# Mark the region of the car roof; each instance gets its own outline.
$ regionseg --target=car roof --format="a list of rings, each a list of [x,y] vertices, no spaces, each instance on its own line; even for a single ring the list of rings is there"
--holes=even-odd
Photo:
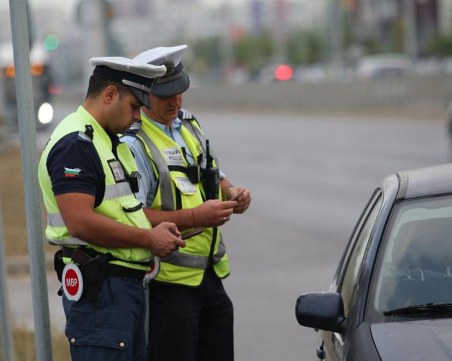
[[[433,166],[398,172],[386,178],[385,183],[390,182],[394,177],[398,177],[399,188],[397,196],[398,199],[406,199],[447,194],[452,194],[452,164],[443,164]]]

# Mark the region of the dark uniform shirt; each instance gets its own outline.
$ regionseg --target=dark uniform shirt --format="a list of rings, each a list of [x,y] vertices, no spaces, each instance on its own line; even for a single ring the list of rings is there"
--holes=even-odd
[[[60,139],[53,147],[49,153],[46,166],[51,179],[53,192],[56,196],[67,193],[83,193],[91,195],[95,198],[95,202],[94,207],[99,206],[103,199],[105,191],[105,176],[100,158],[92,142],[83,137],[79,136],[78,131],[67,135]],[[110,135],[114,150],[119,142],[118,136]]]

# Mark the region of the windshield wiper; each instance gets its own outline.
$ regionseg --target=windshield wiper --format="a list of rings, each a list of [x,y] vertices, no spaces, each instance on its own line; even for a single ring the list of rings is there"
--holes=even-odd
[[[452,303],[426,303],[428,304],[414,305],[404,307],[386,311],[383,312],[384,315],[407,314],[431,313],[452,312]]]

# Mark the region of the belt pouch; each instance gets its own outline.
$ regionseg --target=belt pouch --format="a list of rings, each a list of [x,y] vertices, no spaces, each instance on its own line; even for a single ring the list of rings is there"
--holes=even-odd
[[[58,250],[54,255],[54,269],[56,272],[58,281],[61,282],[62,282],[62,276],[63,270],[65,265],[63,261],[63,254],[62,250]]]
[[[81,270],[83,277],[84,287],[83,291],[83,295],[87,300],[92,302],[96,301],[101,290],[103,281],[105,278],[111,256],[111,254],[106,254],[98,255],[90,260],[82,266]]]

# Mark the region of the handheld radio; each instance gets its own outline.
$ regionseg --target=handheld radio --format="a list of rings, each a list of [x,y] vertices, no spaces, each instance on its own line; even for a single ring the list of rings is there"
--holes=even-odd
[[[219,169],[213,166],[213,158],[210,153],[209,144],[209,140],[206,140],[206,167],[204,171],[203,178],[204,182],[203,182],[206,194],[206,199],[219,199]]]

